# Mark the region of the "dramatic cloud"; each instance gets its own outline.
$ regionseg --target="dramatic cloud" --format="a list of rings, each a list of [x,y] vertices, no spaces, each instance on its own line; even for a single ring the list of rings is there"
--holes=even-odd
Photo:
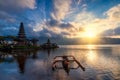
[[[109,20],[118,22],[119,20],[120,22],[120,4],[116,5],[118,6],[115,6],[107,11],[106,14],[107,15]]]
[[[120,19],[119,16],[117,17],[115,16],[119,15],[120,15],[120,5],[115,6],[111,8],[108,10],[103,14],[104,18],[95,17],[97,16],[94,13],[86,11],[87,10],[80,11],[80,12],[73,15],[67,18],[67,19],[71,21],[69,22],[65,22],[61,20],[64,19],[65,19],[65,14],[66,16],[68,12],[69,14],[70,3],[66,3],[67,1],[65,3],[61,4],[60,5],[61,1],[56,0],[55,2],[56,6],[55,5],[56,10],[57,8],[60,10],[54,12],[57,14],[63,14],[64,12],[64,16],[56,15],[50,19],[42,22],[43,23],[39,23],[34,27],[34,31],[39,32],[43,35],[42,32],[45,32],[47,35],[52,36],[51,34],[64,36],[65,37],[73,37],[71,38],[80,37],[84,37],[85,32],[86,30],[89,31],[93,32],[97,35],[108,36],[108,35],[111,36],[113,35],[113,28],[114,29],[116,29],[120,23]],[[67,8],[64,8],[67,10],[63,11],[63,8],[58,8],[59,7],[57,6],[62,6],[64,5],[67,4]],[[118,33],[118,30],[115,30],[114,32],[117,33]]]
[[[104,36],[114,38],[120,38],[120,27],[118,27],[114,29],[110,29],[105,31],[101,33],[101,36]]]
[[[22,10],[31,9],[35,9],[35,7],[36,1],[34,0],[0,0],[0,20],[3,20],[7,22],[15,22],[16,21],[16,17],[18,17],[20,16],[17,16],[19,12],[20,13],[24,11]]]
[[[120,35],[120,27],[116,27],[118,28],[114,29],[114,34],[116,35]]]
[[[71,17],[69,18],[72,18],[72,22],[75,27],[78,28],[83,27],[84,29],[88,29],[92,31],[96,34],[100,34],[105,31],[107,31],[104,36],[113,34],[113,30],[111,33],[111,30],[116,29],[120,24],[120,16],[119,18],[120,12],[120,4],[118,4],[118,5],[111,8],[107,11],[105,13],[105,17],[103,18],[99,18],[95,16],[96,15],[92,13],[87,11],[83,11],[75,15],[74,15]],[[76,31],[74,31],[77,33],[80,33]],[[81,36],[79,35],[83,33],[81,33],[77,35]],[[115,32],[119,32],[117,31],[119,30],[115,31]]]
[[[110,9],[105,13],[107,17],[105,21],[106,23],[106,25],[107,23],[109,27],[108,28],[108,29],[103,32],[102,33],[103,36],[108,36],[114,38],[120,38],[120,26],[119,28],[120,24],[120,4],[116,6],[115,6]],[[102,23],[103,23],[103,22],[102,21]],[[104,22],[104,24],[105,24],[105,23]]]
[[[61,20],[64,19],[64,18],[69,11],[71,7],[71,4],[72,0],[53,0],[54,2],[54,9],[53,13],[51,13],[52,18],[57,20]]]
[[[100,35],[103,36],[108,36],[106,37],[110,36],[113,36],[114,32],[114,30],[110,29],[108,30],[107,30],[101,33]]]
[[[96,5],[92,2],[97,2],[97,0],[95,1],[74,0],[1,0],[0,3],[0,25],[4,26],[5,27],[0,27],[0,30],[3,34],[6,28],[6,34],[9,33],[8,30],[11,31],[12,27],[16,28],[20,27],[18,26],[21,21],[25,23],[25,28],[27,28],[29,29],[26,29],[26,33],[30,33],[27,35],[36,36],[48,36],[50,37],[55,36],[70,37],[74,38],[79,37],[84,37],[86,33],[87,34],[91,32],[95,34],[96,36],[100,35],[102,36],[106,36],[119,35],[119,30],[118,26],[120,26],[120,4],[116,2],[116,4],[112,5],[108,4],[109,6],[105,9],[100,9],[101,13],[98,14],[99,11],[93,8],[95,5],[98,10],[101,5],[102,4],[96,4]],[[7,27],[11,27],[11,29],[9,28]],[[100,17],[98,16],[99,14],[100,16]]]
[[[41,35],[46,36],[50,36],[48,37],[55,36],[59,36],[57,35],[61,36],[59,35],[64,36],[64,34],[68,34],[70,29],[73,28],[74,28],[72,24],[68,23],[62,23],[58,21],[52,19],[41,23],[38,23],[34,28],[33,26],[33,30],[37,33],[39,33],[40,37]]]
[[[106,12],[105,11],[106,18],[102,19],[99,19],[97,23],[98,25],[98,23],[105,27],[105,31],[104,29],[105,32],[102,33],[105,33],[105,36],[108,35],[108,36],[115,35],[117,34],[118,36],[117,32],[118,34],[120,31],[119,32],[119,27],[117,26],[120,26],[120,4],[118,4],[118,5],[113,7]],[[110,34],[110,32],[111,32],[111,33]],[[107,34],[107,33],[108,33],[109,34]]]
[[[47,26],[54,27],[59,25],[59,21],[52,19],[51,19],[47,21],[46,24]]]
[[[35,0],[1,0],[0,3],[0,9],[3,10],[15,10],[20,9],[18,10],[25,8],[34,9],[35,7]]]

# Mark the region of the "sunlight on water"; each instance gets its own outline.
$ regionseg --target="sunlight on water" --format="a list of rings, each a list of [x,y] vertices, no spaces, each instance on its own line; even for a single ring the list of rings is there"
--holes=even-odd
[[[94,45],[87,45],[88,50],[87,57],[88,61],[93,62],[95,61],[97,57],[93,50],[91,49],[94,49]]]
[[[88,50],[90,50],[95,48],[95,45],[86,45]]]
[[[60,48],[59,48],[55,50],[49,50],[47,51],[43,50],[37,51],[31,52],[33,51],[23,52],[23,51],[8,53],[4,53],[0,52],[0,80],[120,80],[120,45],[98,45],[61,45]],[[74,69],[70,69],[69,77],[67,74],[64,70],[65,69],[59,69],[55,71],[52,71],[51,66],[52,66],[53,58],[56,56],[61,56],[64,55],[73,55],[81,64],[83,66],[87,69],[84,71],[83,72],[81,68]],[[75,63],[71,63],[70,66],[73,67],[77,67],[77,64]]]
[[[97,60],[97,56],[91,49],[89,52],[88,50],[87,57],[87,61],[91,62],[92,63],[96,62],[94,61]]]

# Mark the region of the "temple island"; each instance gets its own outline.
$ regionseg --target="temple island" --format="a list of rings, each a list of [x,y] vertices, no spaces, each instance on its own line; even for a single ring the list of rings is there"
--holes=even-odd
[[[50,49],[59,48],[57,44],[55,43],[51,43],[50,39],[48,39],[46,43],[42,44],[41,47],[43,49]]]
[[[34,38],[32,39],[28,39],[26,36],[23,23],[21,21],[19,31],[17,36],[15,37],[11,37],[13,38],[9,37],[2,39],[1,37],[0,42],[0,50],[4,50],[2,51],[7,50],[22,50],[20,49],[24,50],[28,50],[43,49],[51,49],[58,48],[57,44],[53,43],[51,43],[49,39],[48,39],[47,43],[41,44],[43,45],[38,45],[38,41],[40,40]]]

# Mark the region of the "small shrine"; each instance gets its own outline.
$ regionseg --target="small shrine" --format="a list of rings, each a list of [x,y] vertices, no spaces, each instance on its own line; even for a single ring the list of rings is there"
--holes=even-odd
[[[43,49],[51,49],[58,48],[58,45],[55,43],[51,43],[50,39],[48,39],[46,43],[42,44],[41,47]]]

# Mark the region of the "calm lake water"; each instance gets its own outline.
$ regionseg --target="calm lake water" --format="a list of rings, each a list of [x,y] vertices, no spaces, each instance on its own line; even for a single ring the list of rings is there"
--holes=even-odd
[[[0,52],[0,80],[120,80],[120,45],[60,45],[60,48],[53,50],[43,51],[45,50],[35,51],[13,51],[9,53],[4,53]],[[87,69],[84,71],[82,71],[81,68],[75,69],[71,69],[69,75],[67,75],[65,71],[63,69],[57,70],[53,72],[51,68],[52,63],[55,56],[61,56],[63,55],[72,55]],[[71,65],[74,66],[74,65],[75,64]]]

